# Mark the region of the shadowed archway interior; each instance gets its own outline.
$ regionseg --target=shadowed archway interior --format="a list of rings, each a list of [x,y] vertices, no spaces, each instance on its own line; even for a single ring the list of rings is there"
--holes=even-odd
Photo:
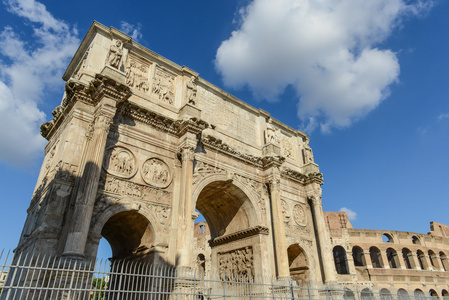
[[[239,188],[230,182],[224,181],[218,181],[209,184],[202,190],[198,197],[196,204],[196,209],[203,215],[206,220],[211,232],[211,238],[213,239],[220,236],[230,234],[249,227],[253,225],[251,221],[251,217],[254,213],[252,205],[247,195]]]
[[[135,211],[126,211],[118,213],[110,218],[105,224],[101,233],[104,238],[108,241],[112,249],[113,258],[123,258],[131,256],[142,250],[149,249],[154,239],[154,231],[149,221],[142,215]]]

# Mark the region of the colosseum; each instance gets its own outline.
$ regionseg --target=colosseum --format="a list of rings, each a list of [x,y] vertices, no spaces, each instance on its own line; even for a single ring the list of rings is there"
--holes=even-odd
[[[118,30],[93,22],[62,78],[66,81],[64,97],[53,113],[53,119],[41,126],[41,133],[48,141],[42,166],[30,204],[26,221],[16,252],[28,251],[83,260],[95,259],[100,239],[104,237],[112,248],[112,259],[127,258],[157,264],[167,263],[186,268],[199,268],[207,272],[230,273],[236,276],[270,276],[324,284],[338,284],[345,287],[345,293],[350,299],[357,291],[364,295],[381,295],[383,299],[418,297],[449,297],[449,226],[431,221],[431,231],[427,234],[393,231],[354,229],[344,212],[323,212],[321,188],[323,177],[315,160],[306,134],[272,118],[268,112],[253,107],[206,81],[190,68],[178,65],[133,41],[131,37]],[[206,222],[194,223],[200,212]]]

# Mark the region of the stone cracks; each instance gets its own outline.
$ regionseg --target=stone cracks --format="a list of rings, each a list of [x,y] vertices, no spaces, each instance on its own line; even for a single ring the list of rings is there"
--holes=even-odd
[[[268,235],[270,230],[266,227],[258,225],[253,227],[223,236],[215,238],[215,239],[209,241],[209,245],[212,247],[228,243],[234,241],[260,234]]]

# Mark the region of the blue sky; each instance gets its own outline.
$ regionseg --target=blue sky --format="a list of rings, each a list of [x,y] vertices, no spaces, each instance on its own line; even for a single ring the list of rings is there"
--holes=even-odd
[[[310,134],[315,159],[324,175],[323,196],[323,210],[336,211],[346,207],[356,214],[351,222],[357,228],[396,230],[427,233],[430,220],[449,224],[449,100],[449,1],[358,0],[200,1],[150,1],[125,5],[120,1],[78,1],[69,5],[62,1],[48,1],[43,4],[32,0],[5,0],[0,5],[0,167],[1,196],[0,224],[2,231],[0,247],[11,249],[17,244],[40,168],[45,140],[38,135],[40,124],[50,119],[51,112],[61,101],[64,83],[61,77],[72,56],[93,20],[125,31],[141,44],[180,65],[185,65],[200,73],[201,77],[222,88],[246,102],[271,113],[273,117],[296,129],[302,129]]]

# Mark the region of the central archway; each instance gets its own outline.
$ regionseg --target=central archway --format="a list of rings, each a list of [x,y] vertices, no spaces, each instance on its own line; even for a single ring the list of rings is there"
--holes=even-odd
[[[249,191],[243,191],[247,188],[239,182],[223,180],[226,178],[215,178],[206,180],[196,191],[196,197],[195,207],[202,215],[206,221],[210,231],[211,263],[211,271],[219,274],[223,279],[238,278],[254,278],[254,275],[263,273],[262,269],[261,258],[266,252],[261,246],[261,240],[266,239],[268,235],[268,228],[261,226],[257,204],[255,206]],[[264,240],[263,245],[267,242]]]

